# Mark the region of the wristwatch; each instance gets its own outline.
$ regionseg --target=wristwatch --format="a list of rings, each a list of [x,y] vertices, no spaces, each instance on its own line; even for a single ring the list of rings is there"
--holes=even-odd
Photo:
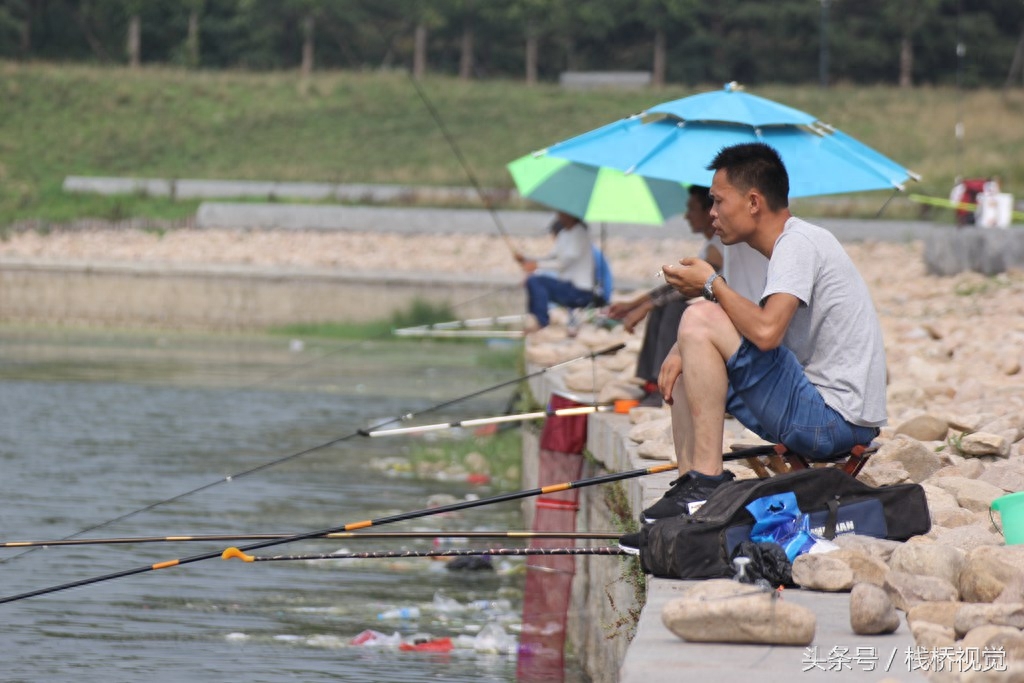
[[[713,272],[705,282],[702,291],[702,295],[706,300],[717,303],[717,299],[714,294],[713,289],[713,283],[718,278],[722,278],[724,283],[726,280],[719,272]]]

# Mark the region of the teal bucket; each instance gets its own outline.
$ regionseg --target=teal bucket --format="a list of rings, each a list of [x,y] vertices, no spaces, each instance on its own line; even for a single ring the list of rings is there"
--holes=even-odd
[[[1002,532],[1007,545],[1024,544],[1024,492],[1018,492],[1003,496],[992,501],[991,509],[1000,513]]]

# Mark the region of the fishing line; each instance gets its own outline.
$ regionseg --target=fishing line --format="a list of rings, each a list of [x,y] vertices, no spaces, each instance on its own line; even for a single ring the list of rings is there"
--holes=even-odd
[[[470,182],[476,191],[482,202],[492,218],[501,236],[504,240],[510,252],[514,257],[520,252],[513,244],[510,237],[500,219],[490,200],[483,191],[475,175],[472,171],[462,152],[441,118],[439,113],[414,77],[408,73],[410,82],[427,110],[440,130]]]
[[[97,530],[159,507],[185,498],[214,487],[273,467],[359,436],[362,430],[356,430],[348,434],[317,445],[224,477],[168,498],[153,503],[66,536],[63,540],[69,540],[88,532]],[[385,420],[375,425],[370,429],[378,429],[398,422],[410,420],[419,415],[437,411],[510,385],[515,384],[540,375],[559,367],[582,360],[616,352],[625,347],[624,342],[602,350],[583,355],[495,385],[443,402],[417,412],[412,412]],[[32,551],[31,547],[23,553],[1,560],[0,564],[12,561]]]
[[[277,539],[271,539],[237,547],[159,562],[103,575],[21,593],[0,598],[0,604],[8,603],[78,587],[193,563],[215,558],[230,559],[253,550],[316,538],[327,534],[350,531],[489,505],[618,481],[677,469],[676,463],[667,463],[646,468],[607,474],[589,478],[507,493],[481,499],[462,501],[446,505],[422,509],[298,534]]]
[[[437,531],[386,532],[341,532],[326,534],[316,538],[332,540],[400,539],[471,538],[560,539],[605,540],[621,537],[622,532],[584,532],[500,531]],[[0,542],[0,548],[46,547],[96,545],[136,544],[166,542],[196,542],[276,539],[289,537],[295,534],[277,533],[258,534],[210,534],[126,537],[82,539],[29,540]]]
[[[340,560],[346,559],[413,558],[435,558],[477,556],[542,556],[589,555],[630,556],[627,552],[616,546],[595,546],[590,547],[533,548],[454,549],[425,551],[379,551],[294,555],[258,556],[247,555],[236,549],[225,555],[224,559],[240,559],[245,562]]]

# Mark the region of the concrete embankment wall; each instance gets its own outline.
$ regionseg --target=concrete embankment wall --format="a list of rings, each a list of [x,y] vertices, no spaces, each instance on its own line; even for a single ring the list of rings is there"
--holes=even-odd
[[[86,263],[43,263],[0,259],[0,321],[42,324],[228,330],[260,329],[275,325],[316,322],[362,322],[390,317],[391,312],[406,309],[415,300],[452,306],[460,319],[522,313],[526,309],[521,283],[510,279],[399,273],[343,273],[332,270],[300,269],[293,270],[222,266],[217,267]]]
[[[644,604],[630,575],[636,561],[606,556],[578,556],[576,560],[576,570],[568,613],[566,641],[593,683],[616,683],[636,624],[636,617]],[[630,442],[626,435],[631,427],[628,415],[603,413],[589,416],[585,462],[580,479],[635,469],[628,450]],[[620,506],[630,514],[639,509],[643,494],[642,478],[624,480],[619,483],[579,488],[576,531],[604,531],[616,529]],[[539,428],[524,429],[523,450],[524,489],[561,482],[539,481]],[[530,379],[530,392],[544,403],[553,391],[568,395],[558,374],[544,374]],[[522,504],[527,528],[532,528],[534,501],[528,499]],[[596,400],[590,394],[576,394],[575,398],[584,403]],[[663,480],[672,479],[672,474],[656,475]],[[617,500],[613,491],[620,491],[623,497]],[[644,584],[644,577],[637,575],[640,585]],[[530,367],[529,372],[536,372],[540,368]]]

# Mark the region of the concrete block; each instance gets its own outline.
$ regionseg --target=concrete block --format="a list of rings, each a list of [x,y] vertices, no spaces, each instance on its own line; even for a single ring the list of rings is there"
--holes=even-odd
[[[991,228],[936,228],[925,240],[924,258],[928,274],[946,276],[969,270],[988,275],[994,275],[1010,269],[1024,268],[1024,230]]]

